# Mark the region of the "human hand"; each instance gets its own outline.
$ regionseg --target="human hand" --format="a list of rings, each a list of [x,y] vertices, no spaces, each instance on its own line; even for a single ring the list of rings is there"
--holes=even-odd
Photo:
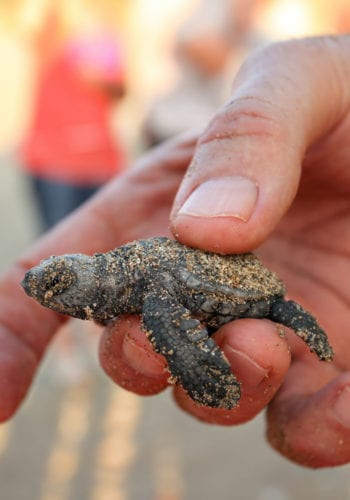
[[[216,116],[201,137],[192,162],[179,190],[171,217],[173,233],[182,243],[224,253],[244,252],[257,248],[265,263],[284,279],[290,296],[314,313],[329,335],[335,354],[334,363],[322,363],[292,334],[286,333],[292,354],[291,367],[287,345],[279,336],[275,325],[267,321],[244,319],[227,324],[215,335],[242,384],[242,397],[238,407],[230,411],[196,406],[178,386],[174,391],[176,399],[182,408],[204,421],[229,425],[249,420],[271,401],[268,408],[268,439],[277,450],[296,462],[316,467],[340,464],[350,461],[350,345],[348,335],[350,324],[349,251],[350,179],[349,168],[350,96],[348,88],[350,61],[348,57],[350,38],[344,37],[305,40],[276,45],[251,57],[244,65],[234,83],[232,99]],[[157,364],[134,320],[124,323],[105,335],[100,354],[106,370],[118,384],[140,393],[157,392],[163,367],[159,358]],[[127,332],[122,343],[120,331]]]
[[[265,242],[259,250],[265,261],[285,279],[290,295],[316,314],[321,324],[328,332],[336,354],[334,364],[319,363],[292,334],[287,339],[292,346],[293,362],[289,370],[290,357],[287,345],[270,321],[240,320],[224,326],[216,335],[242,385],[242,397],[239,407],[230,411],[196,407],[177,386],[175,392],[177,401],[185,409],[203,420],[225,424],[234,424],[250,419],[268,404],[282,384],[269,409],[269,439],[278,450],[294,460],[312,466],[323,466],[344,463],[350,459],[349,426],[350,348],[341,332],[349,322],[346,305],[349,295],[346,278],[348,193],[349,180],[346,168],[349,94],[346,85],[349,66],[347,62],[348,38],[294,42],[273,47],[249,60],[236,79],[232,101],[218,114],[202,137],[188,174],[183,181],[172,215],[172,231],[182,242],[216,251],[237,252],[251,250]],[[171,201],[193,152],[194,142],[189,141],[182,146],[166,146],[117,180],[86,207],[49,235],[5,275],[0,286],[0,335],[3,347],[0,368],[1,418],[9,417],[26,391],[36,366],[60,320],[56,314],[42,309],[24,296],[17,284],[23,276],[23,271],[51,253],[104,251],[132,239],[164,233]],[[135,318],[119,320],[117,325],[103,336],[101,344],[101,363],[113,379],[125,387],[143,394],[156,393],[167,385],[163,360],[149,348]]]

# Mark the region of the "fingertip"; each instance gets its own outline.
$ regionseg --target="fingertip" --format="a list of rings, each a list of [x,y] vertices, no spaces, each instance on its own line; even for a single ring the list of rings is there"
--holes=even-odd
[[[164,376],[167,371],[167,365],[164,357],[154,351],[144,332],[140,328],[139,321],[135,318],[132,317],[126,320],[128,322],[128,326],[125,332],[122,344],[122,354],[126,362],[132,368],[137,372],[145,376],[151,377]]]
[[[1,351],[0,356],[0,422],[4,422],[8,420],[15,414],[26,395],[36,370],[38,363],[37,357],[27,344],[21,343],[18,338],[1,331],[0,336]]]
[[[245,227],[246,223],[236,217],[224,216],[226,217],[202,217],[185,214],[179,214],[170,227],[175,238],[185,245],[196,248],[201,248],[205,250],[221,254],[240,253],[248,252],[262,243],[265,237],[265,233],[258,234],[258,226],[253,225],[251,231],[246,232]],[[243,239],[242,232],[247,233]]]
[[[194,189],[184,201],[178,199],[171,216],[173,233],[184,243],[190,246],[196,246],[220,253],[229,253],[234,248],[236,252],[245,252],[249,247],[250,242],[238,237],[245,224],[252,216],[258,199],[258,185],[253,179],[240,175],[234,175],[214,178],[205,181]]]
[[[268,410],[267,427],[267,437],[272,447],[287,458],[301,465],[315,468],[330,467],[344,464],[350,462],[350,371],[337,377],[325,386],[310,396],[307,391],[307,379],[305,383],[305,394],[291,394],[285,390],[281,397],[273,401]]]
[[[221,346],[232,367],[238,379],[242,381],[242,389],[249,391],[266,379],[272,377],[276,384],[279,386],[285,375],[290,365],[291,356],[289,347],[284,337],[284,333],[280,326],[268,320],[262,319],[258,320],[254,319],[241,319],[223,326],[218,333],[216,339]]]
[[[208,424],[227,426],[231,426],[242,422],[240,415],[240,402],[233,410],[228,410],[217,408],[211,408],[207,406],[200,405],[190,398],[181,386],[175,386],[173,389],[173,396],[176,403],[182,410],[198,420]]]
[[[277,168],[261,164],[255,167],[256,171],[251,173],[252,178],[237,175],[225,176],[208,180],[204,180],[191,192],[191,184],[186,178],[179,192],[170,217],[171,224],[170,228],[175,238],[191,247],[196,247],[222,254],[242,253],[251,251],[263,243],[276,226],[290,205],[296,193],[299,179],[299,163],[297,159],[290,159],[289,163],[283,167],[286,171],[284,180],[281,172],[276,172]],[[280,163],[276,158],[272,163]]]
[[[99,353],[100,363],[107,375],[117,384],[126,389],[141,395],[149,395],[158,393],[168,385],[167,380],[169,375],[166,368],[166,363],[163,357],[154,352],[145,335],[140,328],[140,321],[137,317],[131,316],[125,316],[117,319],[116,322],[108,326],[101,337]]]

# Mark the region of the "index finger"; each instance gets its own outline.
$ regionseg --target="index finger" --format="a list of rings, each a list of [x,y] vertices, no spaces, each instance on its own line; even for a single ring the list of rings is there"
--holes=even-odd
[[[86,253],[103,252],[136,238],[151,236],[156,230],[160,230],[160,222],[167,220],[172,201],[181,179],[191,157],[197,134],[189,134],[188,136],[172,141],[143,157],[135,166],[103,188],[93,199],[37,242],[16,262],[5,272],[0,281],[0,421],[10,418],[26,394],[39,362],[50,340],[65,318],[52,311],[44,308],[25,295],[20,285],[26,270],[52,254],[73,253],[77,252]]]

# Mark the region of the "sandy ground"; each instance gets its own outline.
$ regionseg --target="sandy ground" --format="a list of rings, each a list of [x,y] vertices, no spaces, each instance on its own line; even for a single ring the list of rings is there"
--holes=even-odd
[[[113,386],[99,368],[96,359],[97,333],[91,326],[86,332],[86,323],[74,322],[70,332],[62,332],[47,357],[30,394],[17,415],[10,423],[0,426],[0,500],[197,500],[201,499],[236,500],[343,500],[350,499],[350,466],[314,471],[302,468],[289,462],[270,449],[264,438],[264,417],[260,416],[248,424],[235,428],[221,428],[204,425],[190,418],[175,407],[168,392],[160,396],[142,399]],[[0,221],[1,229],[0,268],[4,269],[35,236],[35,212],[20,175],[10,158],[3,158],[0,165]]]

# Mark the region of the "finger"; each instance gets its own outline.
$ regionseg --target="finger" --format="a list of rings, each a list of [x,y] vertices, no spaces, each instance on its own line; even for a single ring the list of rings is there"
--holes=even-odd
[[[123,388],[141,395],[152,395],[158,393],[168,385],[169,374],[166,362],[163,356],[155,353],[146,337],[145,333],[140,330],[140,320],[135,316],[124,316],[117,319],[117,321],[106,329],[101,339],[99,353],[101,366],[107,374],[112,380]]]
[[[197,405],[179,388],[175,389],[174,394],[176,401],[183,409],[199,419],[208,423],[224,425],[233,425],[245,422],[251,419],[260,412],[273,397],[279,388],[290,365],[290,355],[289,348],[275,325],[267,320],[255,320],[247,319],[233,322],[222,327],[214,337],[222,348],[231,365],[233,372],[241,383],[241,398],[237,407],[231,410],[214,409]]]
[[[0,326],[1,344],[0,367],[0,421],[6,420],[14,413],[27,391],[39,362],[54,333],[63,321],[63,317],[38,305],[24,293],[20,285],[26,270],[36,264],[42,259],[54,254],[78,252],[89,253],[105,251],[141,236],[149,236],[156,231],[164,231],[171,203],[184,171],[188,165],[196,138],[195,133],[181,139],[172,141],[146,156],[134,167],[111,183],[89,202],[30,248],[16,263],[12,265],[0,279]]]
[[[266,406],[280,386],[290,363],[289,348],[274,324],[268,321],[240,320],[224,326],[214,337],[223,350],[241,384],[242,395],[238,407],[231,411],[214,409],[197,405],[185,393],[178,385],[175,390],[176,399],[182,408],[199,418],[208,422],[229,425],[243,422],[250,419]],[[119,385],[138,394],[155,394],[168,386],[169,373],[165,359],[154,352],[144,333],[140,331],[140,321],[133,316],[121,318],[106,331],[101,341],[100,352],[100,362],[107,374]]]
[[[25,295],[19,283],[23,279],[24,269],[20,264],[14,266],[0,279],[0,395],[0,422],[4,421],[11,417],[25,395],[49,340],[53,332],[57,330],[64,318],[41,307]]]
[[[267,434],[269,441],[274,448],[288,458],[300,464],[312,467],[328,467],[344,464],[350,462],[350,371],[340,375],[334,364],[304,363],[300,361],[294,364],[281,391],[272,402],[268,410],[268,427]]]
[[[272,398],[280,386],[290,363],[290,352],[276,325],[266,320],[259,321],[247,319],[235,321],[222,327],[213,337],[223,350],[241,384],[241,397],[238,407],[231,411],[200,406],[190,399],[180,386],[175,387],[175,398],[180,406],[189,413],[206,422],[227,425],[242,423],[254,417]],[[140,322],[136,317],[131,316],[120,319],[106,331],[101,341],[100,354],[101,365],[114,382],[126,389],[142,395],[156,394],[168,386],[169,375],[165,359],[154,352],[144,333],[140,331]]]
[[[178,239],[187,244],[225,253],[249,251],[257,246],[266,239],[291,204],[298,188],[302,161],[307,148],[341,121],[347,111],[350,99],[347,85],[350,63],[348,55],[350,44],[349,37],[330,38],[324,37],[274,45],[253,55],[243,66],[235,80],[231,99],[216,115],[200,138],[192,163],[178,193],[172,213],[172,230]]]

